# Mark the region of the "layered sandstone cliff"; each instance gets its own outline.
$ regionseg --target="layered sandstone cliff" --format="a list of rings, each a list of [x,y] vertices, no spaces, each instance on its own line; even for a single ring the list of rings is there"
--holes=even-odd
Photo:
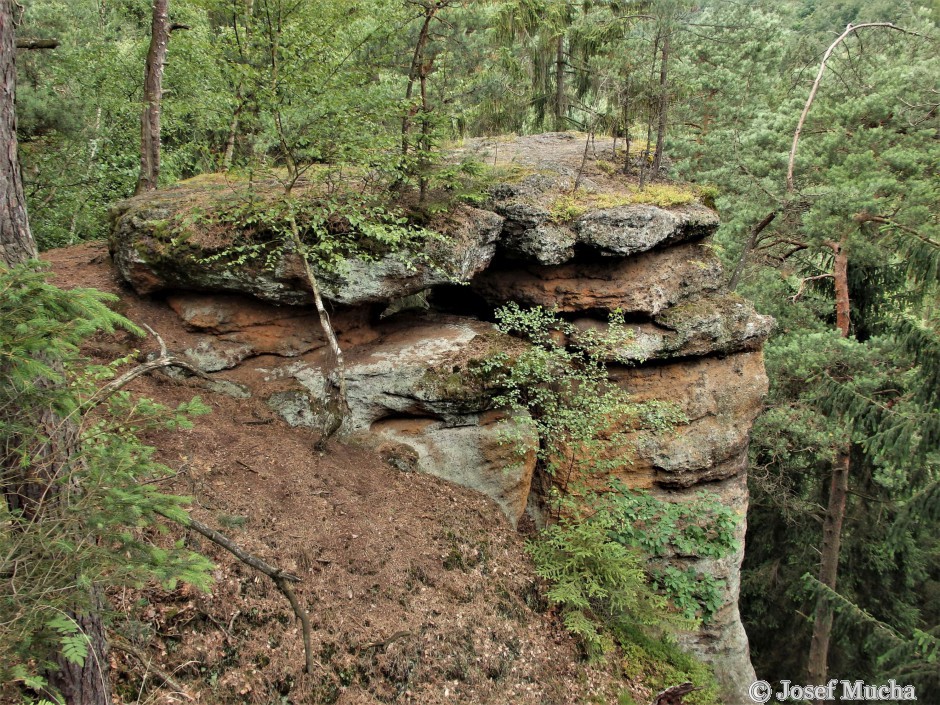
[[[538,503],[548,481],[538,476],[535,436],[524,440],[522,462],[500,437],[499,424],[514,421],[507,411],[492,407],[492,390],[471,371],[488,356],[524,344],[497,332],[491,322],[493,310],[509,301],[555,308],[582,330],[603,327],[611,311],[621,311],[634,336],[612,359],[610,375],[639,401],[653,399],[676,402],[689,420],[673,432],[635,437],[636,461],[614,473],[629,486],[650,488],[672,501],[683,501],[706,488],[739,515],[740,551],[719,561],[675,554],[673,563],[690,564],[724,581],[724,604],[710,623],[684,639],[688,647],[708,659],[733,693],[727,702],[745,702],[744,689],[754,678],[737,603],[747,503],[746,472],[748,433],[767,387],[760,350],[772,324],[743,299],[722,292],[722,270],[707,241],[719,224],[715,213],[692,197],[670,197],[671,207],[659,206],[635,191],[603,161],[612,145],[598,141],[584,154],[584,142],[567,134],[550,134],[497,142],[477,141],[464,148],[505,173],[479,207],[462,206],[435,224],[444,237],[421,252],[378,256],[369,261],[351,260],[335,274],[322,274],[333,322],[345,352],[350,413],[342,430],[348,437],[379,446],[389,461],[405,470],[417,469],[478,490],[493,498],[513,524]],[[139,293],[163,295],[194,334],[186,353],[207,372],[223,371],[232,394],[260,395],[288,424],[317,426],[324,411],[331,363],[296,256],[287,250],[274,262],[233,265],[217,254],[237,243],[237,233],[200,230],[176,218],[198,198],[204,210],[215,200],[237,198],[238,189],[217,181],[208,197],[206,184],[191,184],[126,202],[115,210],[111,253],[122,275]]]

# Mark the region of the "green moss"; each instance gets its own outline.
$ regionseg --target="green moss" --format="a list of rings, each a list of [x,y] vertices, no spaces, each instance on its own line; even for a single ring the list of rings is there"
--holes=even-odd
[[[718,684],[711,669],[693,656],[682,651],[673,643],[652,638],[636,627],[623,626],[617,631],[617,640],[622,652],[622,666],[624,674],[632,680],[639,680],[655,692],[683,682],[691,682],[702,689],[689,694],[683,701],[689,705],[720,705],[722,701]]]
[[[509,165],[486,166],[483,171],[481,176],[487,184],[492,185],[499,183],[508,183],[512,184],[521,182],[525,179],[539,173],[536,169],[526,166],[518,164],[507,164]]]
[[[668,309],[657,317],[657,322],[675,330],[680,330],[692,322],[717,314],[724,318],[731,315],[730,309],[735,306],[744,304],[745,300],[737,294],[725,294],[725,295],[700,298],[693,301],[678,305]]]
[[[561,196],[551,203],[549,207],[550,218],[552,222],[560,224],[571,222],[590,210],[585,198],[584,200],[579,199],[579,191],[574,194],[566,195]]]
[[[652,184],[641,190],[633,190],[614,193],[590,193],[582,189],[559,196],[550,203],[548,207],[553,222],[562,224],[571,222],[589,211],[621,207],[630,205],[641,204],[655,205],[664,208],[676,207],[701,200],[702,194],[698,187],[684,184]]]
[[[630,195],[630,202],[654,205],[662,207],[673,207],[690,203],[698,199],[698,194],[694,188],[686,185],[662,184],[651,184],[641,191],[636,192]]]

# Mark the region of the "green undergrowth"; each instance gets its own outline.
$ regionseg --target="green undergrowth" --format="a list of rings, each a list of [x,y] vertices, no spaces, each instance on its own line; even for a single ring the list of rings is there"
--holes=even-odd
[[[96,654],[73,614],[97,614],[105,625],[119,623],[122,614],[109,614],[101,609],[99,594],[157,584],[171,591],[180,581],[205,589],[212,582],[212,563],[181,541],[160,541],[173,524],[188,525],[188,498],[163,492],[161,483],[177,473],[156,460],[156,449],[140,440],[147,431],[176,431],[192,428],[191,418],[210,411],[197,397],[172,409],[111,384],[136,360],[133,353],[107,364],[95,364],[81,353],[81,346],[97,333],[144,333],[136,325],[110,309],[118,297],[90,289],[61,290],[48,282],[48,272],[32,263],[8,269],[0,265],[0,360],[5,382],[0,387],[0,445],[6,453],[0,476],[10,501],[0,502],[0,628],[0,702],[16,701],[34,691],[47,692],[48,678],[59,658],[79,667]],[[29,491],[15,496],[13,487]]]
[[[721,697],[719,686],[711,669],[693,656],[684,652],[673,642],[667,639],[655,638],[634,627],[625,626],[617,629],[615,637],[620,649],[620,666],[625,677],[635,681],[641,681],[654,692],[685,682],[691,682],[701,689],[686,695],[683,702],[689,705],[720,705],[724,702]],[[629,705],[635,701],[622,696],[617,705]]]
[[[588,660],[621,658],[636,679],[660,679],[668,686],[688,680],[703,688],[690,703],[716,703],[713,678],[706,667],[680,652],[672,635],[709,622],[723,603],[725,584],[696,567],[697,559],[720,558],[736,550],[737,516],[716,497],[703,493],[685,502],[671,502],[628,487],[616,479],[633,461],[637,436],[666,437],[687,418],[676,405],[657,400],[634,402],[623,388],[609,380],[606,361],[631,338],[620,313],[614,312],[605,330],[583,334],[549,310],[538,307],[526,310],[512,303],[497,312],[498,330],[529,342],[525,349],[514,357],[496,353],[484,366],[495,386],[503,391],[494,402],[531,420],[527,427],[518,422],[509,428],[534,430],[539,439],[538,464],[554,487],[546,508],[547,526],[526,544],[538,574],[546,583],[546,599],[554,606],[568,631],[577,637]],[[525,453],[521,433],[504,437]]]

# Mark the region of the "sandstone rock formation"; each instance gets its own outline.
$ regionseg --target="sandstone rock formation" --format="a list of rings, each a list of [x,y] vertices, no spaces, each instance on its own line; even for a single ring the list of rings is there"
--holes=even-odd
[[[493,310],[509,301],[556,308],[582,332],[605,327],[609,312],[622,314],[632,337],[609,355],[611,377],[639,400],[668,400],[681,407],[688,420],[670,433],[634,433],[635,462],[613,473],[629,486],[648,488],[677,503],[705,488],[739,515],[740,551],[719,561],[674,555],[675,564],[692,564],[725,582],[725,602],[712,622],[684,639],[688,647],[712,662],[729,689],[727,703],[746,702],[745,687],[755,678],[737,608],[747,497],[745,476],[749,430],[767,387],[760,348],[773,323],[740,297],[720,292],[724,275],[707,242],[719,223],[716,214],[689,194],[685,201],[661,208],[606,168],[602,157],[611,144],[597,141],[592,158],[582,161],[584,142],[568,134],[550,134],[499,142],[471,141],[464,147],[506,176],[491,188],[484,207],[461,207],[436,225],[444,237],[429,244],[426,252],[386,253],[369,261],[349,260],[335,273],[319,272],[345,355],[350,414],[342,429],[350,440],[376,445],[394,467],[433,474],[490,495],[514,525],[552,481],[539,476],[535,453],[538,442],[523,420],[493,406],[494,391],[479,366],[496,351],[510,352],[525,343],[498,333],[490,322]],[[196,337],[186,353],[207,371],[231,368],[226,377],[261,396],[288,424],[318,426],[326,403],[330,357],[308,303],[311,299],[294,254],[286,250],[266,266],[252,261],[233,268],[223,253],[237,242],[237,233],[211,232],[178,215],[188,210],[197,183],[130,200],[115,210],[111,248],[119,272],[142,295],[162,292]],[[428,310],[415,311],[395,303],[420,292]],[[524,429],[522,445],[507,444],[505,429]],[[232,189],[216,197],[234,198]]]
[[[219,232],[219,226],[211,221],[201,222],[192,198],[207,187],[198,179],[146,197],[129,199],[115,206],[111,213],[113,228],[110,244],[113,259],[124,279],[140,294],[177,290],[250,294],[260,299],[281,304],[308,304],[312,302],[297,254],[289,246],[274,252],[272,262],[267,254],[247,258],[239,248],[247,245],[233,233]],[[386,302],[435,286],[455,281],[466,281],[489,264],[494,254],[503,219],[494,213],[462,205],[440,228],[444,239],[431,241],[420,254],[408,251],[382,254],[369,261],[348,258],[338,272],[324,273],[315,267],[326,300],[349,306]],[[247,201],[251,196],[249,190],[266,188],[236,182],[212,195],[220,203]],[[269,239],[273,234],[265,232],[259,239]],[[277,186],[268,186],[268,196]]]

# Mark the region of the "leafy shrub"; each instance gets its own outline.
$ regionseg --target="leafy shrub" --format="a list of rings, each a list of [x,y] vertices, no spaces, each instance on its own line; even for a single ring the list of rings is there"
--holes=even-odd
[[[630,432],[641,429],[662,431],[683,420],[683,414],[675,405],[661,402],[634,403],[623,389],[608,379],[606,364],[608,360],[628,360],[633,334],[624,327],[622,314],[615,312],[604,330],[579,330],[542,306],[524,310],[513,302],[497,311],[498,327],[502,332],[522,337],[533,343],[519,354],[496,353],[483,365],[482,371],[502,393],[496,396],[494,403],[529,415],[540,439],[539,460],[543,468],[563,489],[571,480],[587,475],[604,475],[630,464],[633,450],[627,438]]]
[[[651,590],[644,568],[644,559],[640,552],[614,539],[613,534],[618,519],[606,508],[587,514],[571,499],[561,500],[566,510],[558,521],[545,529],[527,547],[534,560],[538,575],[550,582],[547,598],[560,609],[564,623],[569,630],[580,638],[590,659],[599,657],[614,648],[611,629],[624,622],[632,624],[661,625],[666,611],[666,601]]]

